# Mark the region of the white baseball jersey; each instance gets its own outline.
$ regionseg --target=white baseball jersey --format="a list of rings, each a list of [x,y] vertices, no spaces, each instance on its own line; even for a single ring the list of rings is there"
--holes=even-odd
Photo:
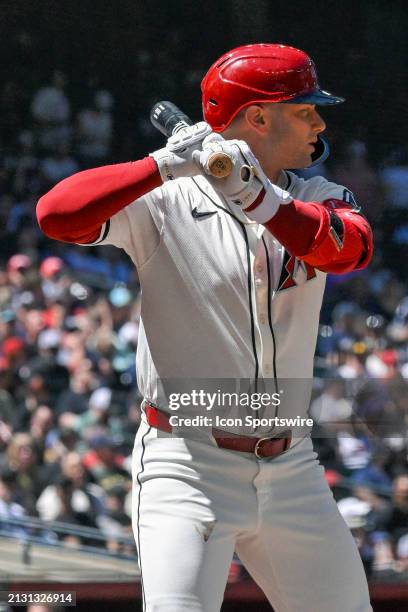
[[[172,380],[171,389],[187,388],[191,379],[210,380],[225,380],[250,379],[264,382],[262,389],[284,391],[287,406],[292,415],[305,415],[309,402],[313,368],[313,359],[326,274],[291,256],[264,227],[248,219],[238,207],[232,210],[223,198],[215,192],[203,176],[168,182],[134,202],[118,213],[103,226],[99,240],[95,244],[110,244],[124,249],[137,267],[142,290],[141,322],[136,362],[139,389],[145,398],[167,411],[168,390],[164,393],[159,380]],[[304,180],[289,172],[282,172],[279,184],[298,200],[321,202],[329,198],[343,199],[347,190],[320,177]],[[239,411],[236,406],[231,413],[237,415]]]

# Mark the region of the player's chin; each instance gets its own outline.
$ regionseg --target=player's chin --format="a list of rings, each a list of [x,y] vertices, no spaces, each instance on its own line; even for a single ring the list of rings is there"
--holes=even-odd
[[[300,169],[298,170],[304,169],[310,166],[313,162],[312,155],[314,151],[310,153],[306,152],[304,154],[300,155],[297,156],[296,160],[292,166],[289,167],[292,169]]]

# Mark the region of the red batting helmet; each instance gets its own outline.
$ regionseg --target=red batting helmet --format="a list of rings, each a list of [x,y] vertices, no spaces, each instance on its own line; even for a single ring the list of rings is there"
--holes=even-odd
[[[223,131],[242,108],[251,104],[266,102],[307,103],[321,105],[328,105],[343,102],[344,98],[338,97],[320,89],[314,64],[308,55],[299,49],[279,44],[250,44],[233,49],[222,56],[210,67],[201,84],[204,119],[216,133]]]

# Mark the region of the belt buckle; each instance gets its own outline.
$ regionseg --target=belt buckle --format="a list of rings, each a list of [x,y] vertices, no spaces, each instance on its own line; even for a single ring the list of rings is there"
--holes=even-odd
[[[258,439],[255,445],[254,452],[255,456],[259,459],[266,458],[260,454],[260,447],[263,442],[267,441],[274,440],[286,439],[285,446],[282,453],[289,449],[291,438],[291,431],[286,431],[281,433],[288,435],[271,436],[267,436]]]
[[[274,438],[274,436],[265,436],[267,437],[259,438],[257,441],[255,445],[254,452],[255,456],[259,459],[265,458],[265,457],[259,454],[260,448],[260,446],[263,442],[273,440]]]

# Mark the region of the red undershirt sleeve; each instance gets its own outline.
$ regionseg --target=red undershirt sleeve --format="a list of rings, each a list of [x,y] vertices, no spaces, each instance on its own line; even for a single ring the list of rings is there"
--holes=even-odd
[[[105,166],[77,173],[60,182],[41,198],[38,202],[36,210],[37,218],[40,228],[48,237],[66,242],[81,243],[92,243],[99,237],[102,226],[108,219],[140,197],[162,185],[162,181],[155,160],[149,156],[142,160]]]

